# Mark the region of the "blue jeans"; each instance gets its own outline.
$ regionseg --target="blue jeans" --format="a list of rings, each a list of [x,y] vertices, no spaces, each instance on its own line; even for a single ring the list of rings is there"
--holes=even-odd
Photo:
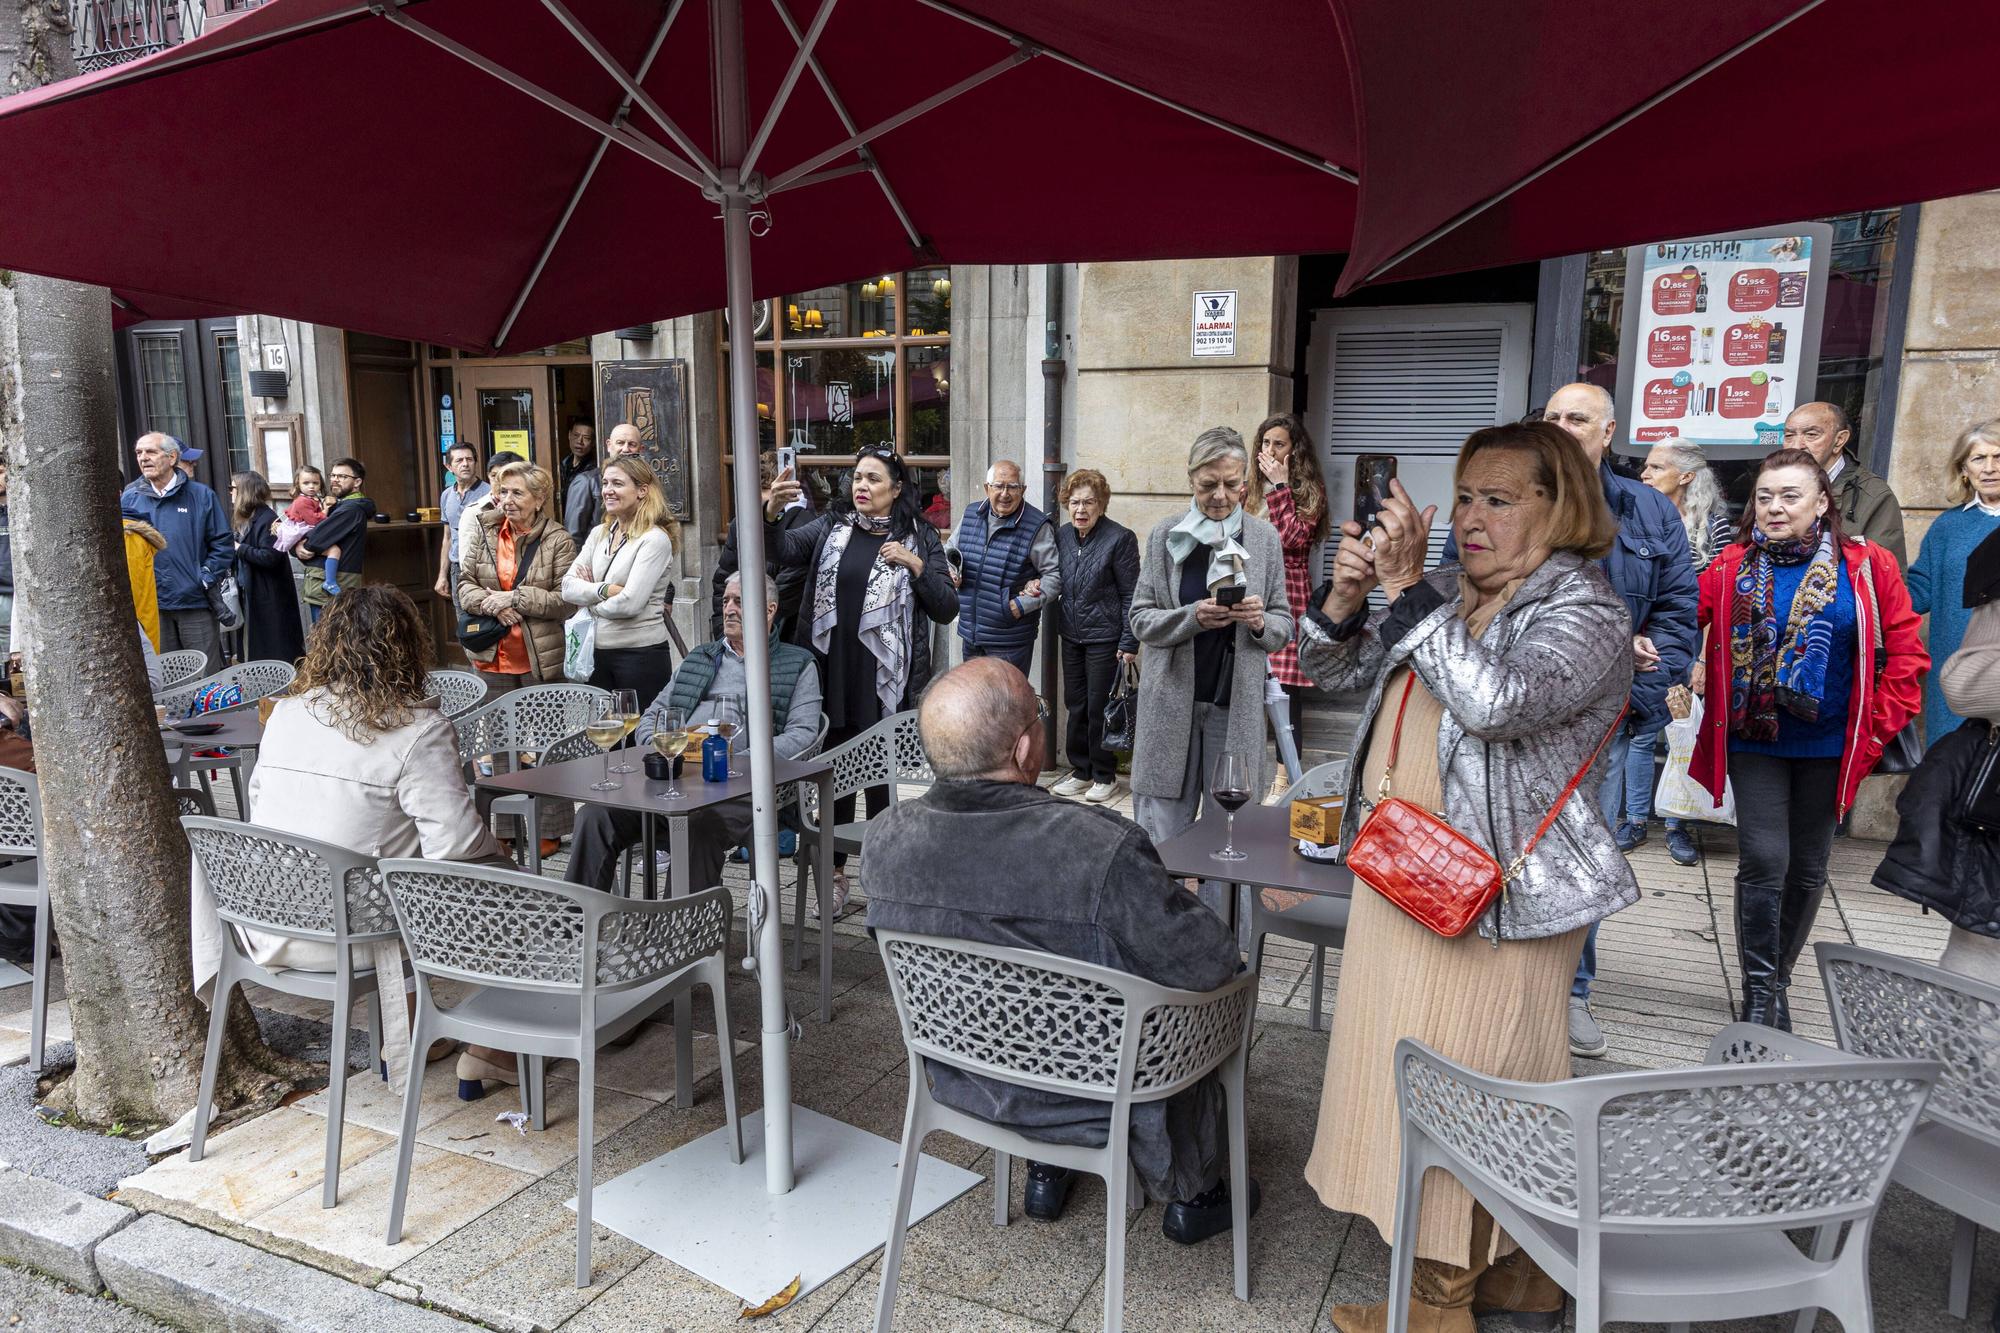
[[[1573,981],[1572,997],[1587,1000],[1597,973],[1596,943],[1600,922],[1590,926]]]
[[[1644,731],[1635,730],[1642,725],[1628,719],[1609,743],[1607,769],[1600,791],[1600,809],[1606,824],[1615,831],[1620,822],[1644,824],[1652,814],[1656,746],[1664,724],[1657,724]],[[1682,820],[1669,817],[1665,822],[1669,830],[1681,828]]]

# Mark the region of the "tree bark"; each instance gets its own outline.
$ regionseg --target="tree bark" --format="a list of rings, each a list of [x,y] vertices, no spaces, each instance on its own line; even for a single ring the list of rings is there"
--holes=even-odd
[[[192,990],[189,902],[190,853],[179,823],[144,671],[118,516],[118,437],[110,298],[106,289],[0,271],[0,442],[8,462],[14,567],[43,814],[43,858],[74,1032],[77,1065],[50,1099],[82,1124],[148,1127],[173,1121],[195,1104],[207,1019]],[[73,74],[65,9],[56,0],[0,0],[0,93],[19,92]],[[217,1097],[224,1106],[275,1103],[297,1065],[266,1049],[240,996],[234,1008]],[[18,182],[21,188],[53,188],[52,183]]]

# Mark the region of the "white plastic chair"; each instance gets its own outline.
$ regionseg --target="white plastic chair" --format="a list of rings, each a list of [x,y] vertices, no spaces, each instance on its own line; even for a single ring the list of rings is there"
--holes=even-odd
[[[0,856],[19,858],[0,866],[0,905],[29,908],[35,915],[32,962],[33,974],[30,1003],[30,1070],[38,1073],[44,1069],[50,959],[51,921],[43,857],[41,852],[42,826],[38,779],[32,773],[0,766]]]
[[[159,654],[157,658],[161,683],[159,692],[170,690],[196,678],[207,665],[207,655],[203,650],[183,649]]]
[[[1957,1215],[1947,1297],[1950,1314],[1967,1319],[1978,1228],[2000,1229],[2000,988],[1926,964],[1845,944],[1819,943],[1815,947],[1838,1042],[1843,1050],[1878,1059],[1924,1059],[1940,1061],[1943,1072],[1918,1124],[1895,1165],[1891,1179]],[[1799,1333],[1810,1333],[1814,1312],[1805,1311],[1798,1322]],[[1815,1246],[1832,1244],[1831,1229],[1822,1229]]]
[[[558,745],[608,713],[612,699],[610,691],[582,684],[550,683],[510,692],[453,718],[461,763],[469,767],[490,756],[496,772],[516,771],[526,755],[540,759]],[[481,813],[528,817],[539,813],[539,801],[523,794],[496,796],[480,793]],[[539,871],[539,828],[524,823],[527,863]]]
[[[907,710],[882,719],[861,733],[837,745],[824,756],[833,763],[832,800],[862,793],[871,787],[887,786],[891,805],[901,802],[904,784],[927,786],[936,779],[920,741],[916,710]],[[797,856],[793,971],[802,968],[806,914],[806,884],[812,880],[824,906],[827,888],[817,884],[813,874],[813,851],[821,828],[817,785],[800,783],[798,814],[800,832]],[[866,817],[834,826],[833,843],[836,854],[857,854],[863,849],[867,828]],[[832,929],[833,922],[822,919],[822,929]]]
[[[1606,1321],[1656,1322],[1670,1315],[1675,1333],[1685,1333],[1691,1321],[1729,1320],[1817,1307],[1833,1310],[1846,1333],[1868,1333],[1873,1327],[1867,1268],[1868,1237],[1892,1168],[1940,1071],[1935,1060],[1867,1060],[1762,1026],[1731,1023],[1711,1041],[1706,1066],[1538,1084],[1487,1078],[1406,1037],[1394,1049],[1402,1144],[1389,1288],[1391,1333],[1407,1331],[1422,1182],[1426,1170],[1439,1167],[1456,1178],[1546,1274],[1576,1298],[1576,1333],[1596,1333]],[[1841,1253],[1802,1254],[1785,1231],[1846,1224],[1853,1228]]]
[[[673,900],[631,900],[518,872],[415,859],[383,859],[381,869],[415,974],[417,1002],[387,1236],[390,1247],[400,1243],[421,1095],[422,1051],[442,1036],[516,1052],[525,1107],[537,1129],[544,1127],[543,1066],[548,1058],[578,1061],[577,1287],[590,1286],[594,1092],[596,1049],[632,1030],[663,1005],[704,984],[713,998],[732,1161],[743,1160],[726,991],[726,962],[733,912],[730,894],[718,887]],[[442,978],[466,984],[465,996],[447,1010],[437,1006],[431,986]]]
[[[211,685],[238,686],[242,695],[237,707],[246,706],[289,689],[296,679],[296,666],[271,659],[240,663],[212,675],[154,696],[158,705],[163,706],[169,719],[189,717],[198,692]],[[198,738],[184,738],[184,753],[176,774],[193,774],[206,789],[214,772],[226,770],[230,776],[239,816],[248,818],[242,754],[231,749],[218,756],[198,757],[192,751],[203,747]]]
[[[1250,942],[1249,965],[1253,971],[1261,971],[1265,935],[1274,934],[1313,946],[1310,1019],[1311,1030],[1321,1030],[1325,963],[1328,948],[1343,950],[1351,899],[1316,895],[1281,911],[1266,906],[1256,885],[1250,887]],[[1349,761],[1337,760],[1316,766],[1303,774],[1287,793],[1287,799],[1339,794],[1345,789]]]
[[[910,1060],[909,1092],[899,1168],[897,1202],[887,1242],[875,1326],[878,1333],[890,1330],[923,1139],[940,1129],[995,1151],[994,1224],[1008,1225],[1011,1155],[1099,1175],[1107,1184],[1104,1328],[1110,1333],[1122,1328],[1127,1199],[1144,1200],[1130,1185],[1129,1132],[1132,1105],[1172,1097],[1219,1068],[1227,1107],[1236,1297],[1249,1300],[1247,1151],[1245,1066],[1258,980],[1248,969],[1217,990],[1201,993],[1166,988],[1125,973],[1040,952],[883,930],[877,933]],[[1106,1145],[1095,1148],[1048,1144],[943,1105],[930,1096],[926,1059],[1020,1087],[1105,1102],[1111,1115]]]
[[[347,1075],[347,1041],[354,1008],[375,994],[376,970],[356,955],[357,948],[396,937],[396,925],[373,859],[349,849],[261,826],[206,816],[184,816],[181,821],[194,855],[204,872],[224,929],[220,965],[209,1007],[209,1024],[189,1161],[202,1161],[232,989],[251,982],[288,994],[329,1002],[332,1006],[327,1119],[322,1208],[336,1206]],[[332,971],[268,968],[255,962],[237,933],[244,929],[332,945],[336,964]],[[380,1062],[380,1003],[368,1005],[371,1067]]]
[[[483,702],[488,694],[487,682],[476,673],[450,670],[434,670],[426,674],[425,683],[430,692],[440,700],[441,709],[447,717],[457,717]]]

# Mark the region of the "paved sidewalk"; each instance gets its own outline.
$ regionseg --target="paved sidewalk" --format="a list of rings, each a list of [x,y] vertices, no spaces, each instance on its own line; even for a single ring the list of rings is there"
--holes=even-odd
[[[592,1288],[573,1287],[574,1085],[553,1067],[548,1131],[521,1135],[493,1117],[519,1105],[509,1092],[459,1103],[448,1061],[427,1075],[407,1238],[393,1249],[382,1244],[397,1108],[382,1082],[364,1071],[351,1078],[339,1207],[319,1208],[324,1093],[220,1133],[199,1166],[176,1154],[126,1180],[119,1201],[192,1222],[401,1297],[498,1328],[593,1333],[619,1329],[717,1329],[736,1323],[735,1298],[599,1227]],[[1252,1228],[1252,1302],[1233,1300],[1226,1241],[1184,1250],[1161,1237],[1157,1203],[1131,1220],[1128,1243],[1128,1328],[1242,1332],[1323,1329],[1329,1305],[1383,1295],[1388,1251],[1370,1225],[1322,1208],[1300,1177],[1316,1120],[1327,1038],[1307,1028],[1309,950],[1277,940],[1267,952],[1252,1073],[1250,1147],[1265,1203]],[[1692,1063],[1728,1013],[1736,985],[1730,899],[1734,832],[1707,829],[1703,866],[1674,867],[1658,834],[1633,855],[1646,896],[1602,929],[1597,1010],[1612,1046],[1607,1060],[1575,1062],[1577,1074]],[[1104,1189],[1086,1179],[1058,1224],[1016,1223],[994,1230],[987,1189],[977,1188],[912,1231],[898,1325],[920,1330],[1094,1329],[1101,1319]],[[787,991],[805,1033],[792,1052],[797,1103],[896,1139],[907,1093],[905,1056],[879,962],[856,912],[836,927],[833,1024],[816,1022],[814,974],[787,973]],[[695,1108],[674,1109],[671,1031],[656,1024],[601,1064],[595,1173],[601,1184],[721,1124],[716,1043],[698,1037]],[[1942,1305],[1952,1222],[1942,1211],[1894,1190],[1879,1228],[1873,1258],[1879,1328],[1905,1333],[1980,1333],[2000,1287],[2000,1253],[1986,1236],[1975,1275],[1972,1325],[1949,1318]],[[1929,959],[1941,949],[1944,926],[1867,885],[1881,845],[1840,841],[1816,935]],[[765,1324],[782,1329],[866,1329],[877,1291],[874,1256]],[[755,987],[734,968],[729,992],[744,1113],[761,1105]],[[1831,1038],[1818,977],[1806,968],[1795,981],[1793,1011],[1802,1034]],[[0,1064],[24,1051],[26,988],[0,992]],[[990,1155],[943,1134],[929,1140],[932,1153],[985,1173]],[[258,1005],[322,1021],[325,1007],[265,994]],[[1792,1321],[1776,1318],[1723,1327],[1777,1333]],[[1337,1002],[1338,956],[1328,958],[1328,1006]],[[711,1022],[703,1001],[696,1010],[696,1033]],[[743,867],[732,861],[727,875],[740,891]]]

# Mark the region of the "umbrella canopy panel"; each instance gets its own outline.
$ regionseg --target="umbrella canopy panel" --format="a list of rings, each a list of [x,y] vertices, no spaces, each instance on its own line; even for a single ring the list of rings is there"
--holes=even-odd
[[[482,350],[518,350],[725,303],[716,206],[697,184],[716,154],[708,6],[647,0],[424,0],[378,13],[332,0],[280,0],[176,50],[0,103],[0,179],[32,182],[0,217],[0,264],[212,308],[246,309]],[[749,0],[744,9],[750,124],[758,127],[788,81],[790,94],[757,150],[756,171],[775,186],[754,255],[758,295],[804,290],[920,262],[1008,262],[1269,253],[1338,248],[1349,235],[1355,191],[1333,168],[1352,153],[1348,86],[1324,0],[1284,0],[1248,16],[1175,23],[1178,7],[1158,3],[1063,36],[1112,67],[1103,78],[985,17],[907,0],[837,0],[805,64],[796,59],[823,6],[802,0]],[[1255,90],[1230,107],[1259,132],[1284,133],[1290,106],[1311,146],[1279,150],[1118,84],[1167,64],[1167,87],[1200,84],[1204,46],[1209,62],[1259,59]],[[1004,20],[1062,29],[1085,7],[1043,0]],[[175,152],[126,150],[134,125]],[[828,153],[887,123],[865,150]],[[1323,49],[1286,39],[1317,28]],[[1272,68],[1269,53],[1291,50],[1289,68]]]

